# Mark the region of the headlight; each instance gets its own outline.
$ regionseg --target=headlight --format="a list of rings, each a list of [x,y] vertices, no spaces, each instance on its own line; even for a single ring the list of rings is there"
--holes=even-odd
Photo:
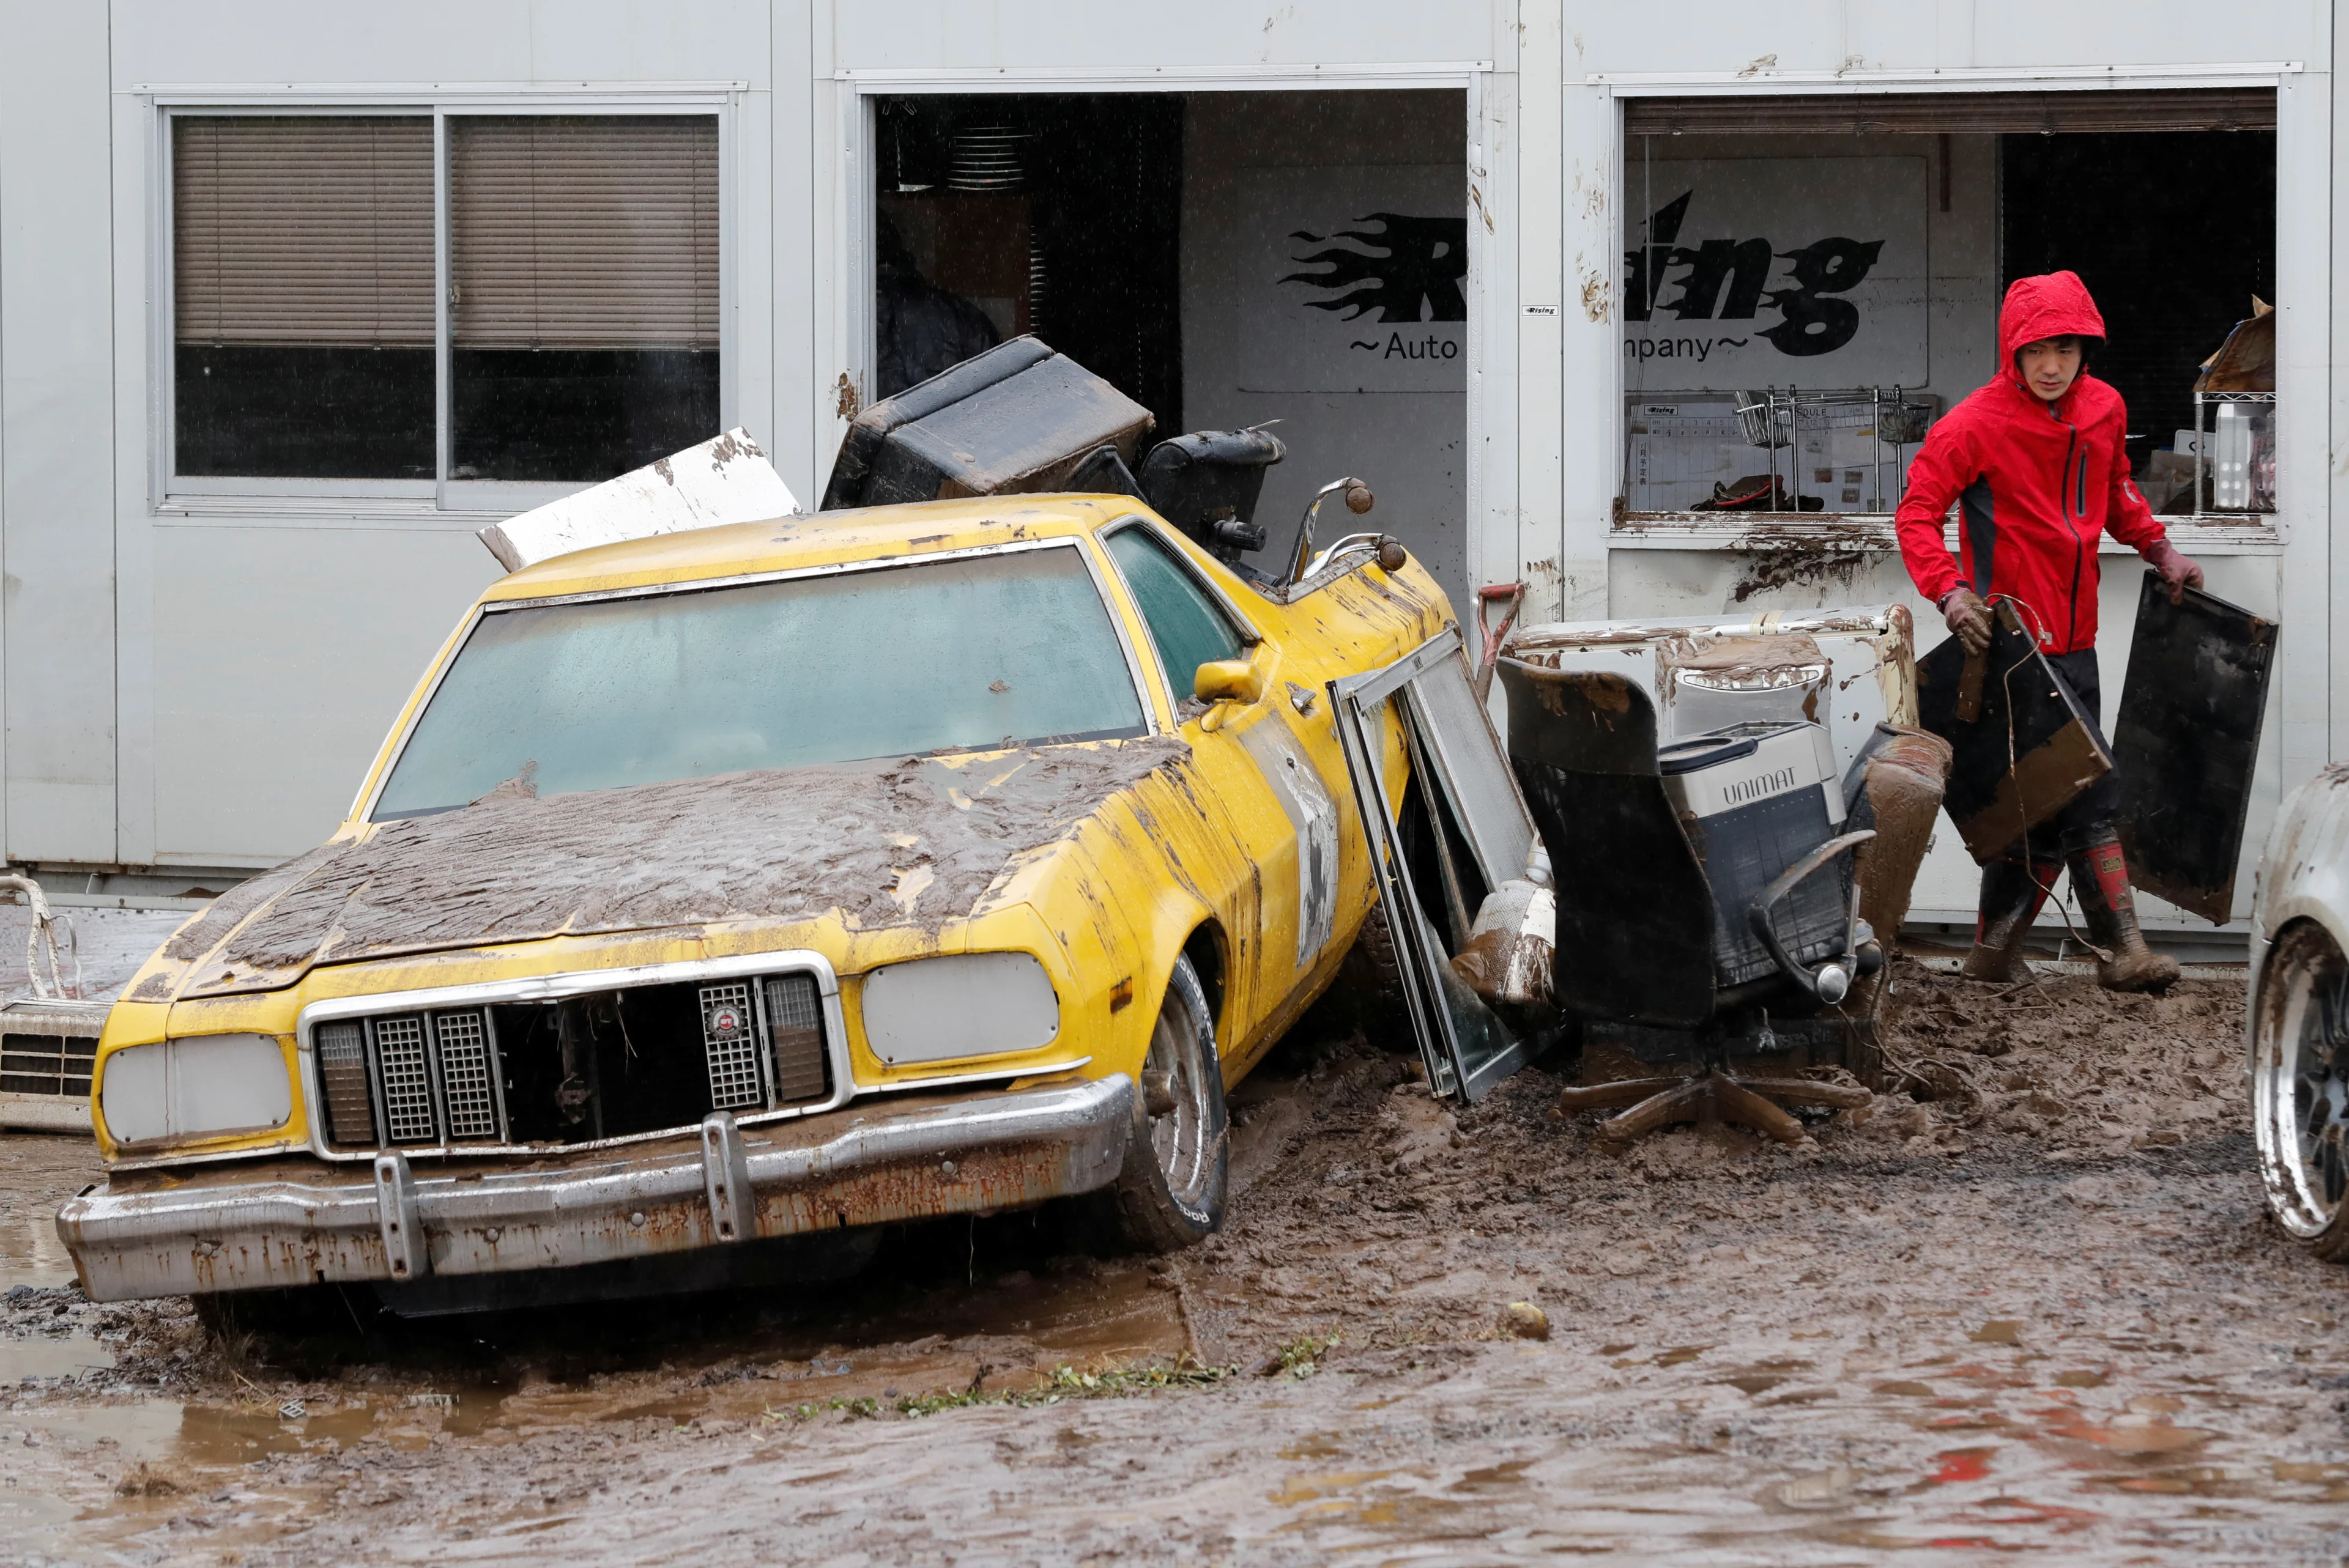
[[[1001,952],[926,958],[873,970],[863,984],[861,1007],[867,1042],[880,1060],[893,1066],[1030,1051],[1049,1044],[1058,1036],[1058,998],[1041,962],[1027,953]]]
[[[274,1130],[291,1119],[291,1088],[278,1041],[258,1033],[183,1037],[124,1048],[106,1057],[99,1089],[99,1105],[109,1133],[121,1143],[193,1138],[239,1131]]]

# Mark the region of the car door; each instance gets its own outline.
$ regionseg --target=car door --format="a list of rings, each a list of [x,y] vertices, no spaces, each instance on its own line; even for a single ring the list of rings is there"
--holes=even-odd
[[[1224,1048],[1228,1067],[1242,1070],[1271,1042],[1275,1016],[1330,947],[1336,911],[1340,844],[1338,802],[1287,720],[1278,646],[1263,639],[1159,529],[1137,517],[1111,525],[1102,538],[1147,631],[1200,771],[1206,779],[1234,851],[1214,896],[1232,944]],[[1203,709],[1190,698],[1200,665],[1246,660],[1259,676],[1262,692],[1254,701],[1223,701]]]

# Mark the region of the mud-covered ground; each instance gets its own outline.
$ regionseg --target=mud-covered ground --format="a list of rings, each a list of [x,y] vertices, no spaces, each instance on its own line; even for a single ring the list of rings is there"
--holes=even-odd
[[[88,1150],[70,1140],[0,1137],[0,1260],[10,1274],[0,1352],[0,1559],[148,1563],[471,1562],[1495,1562],[1554,1555],[1721,1563],[1847,1563],[1938,1548],[1929,1561],[2342,1563],[2349,1543],[2349,1271],[2308,1261],[2262,1218],[2240,1086],[2239,980],[2189,979],[2163,999],[2110,999],[2076,975],[1996,993],[1901,965],[1894,1056],[1913,1091],[1816,1126],[1806,1149],[1684,1128],[1614,1156],[1594,1146],[1590,1118],[1552,1119],[1558,1077],[1528,1069],[1456,1119],[1430,1103],[1401,1058],[1326,1033],[1291,1042],[1237,1097],[1236,1194],[1227,1232],[1173,1263],[1088,1256],[1055,1212],[904,1232],[855,1284],[394,1326],[352,1324],[313,1340],[207,1341],[184,1303],[92,1307],[69,1288],[40,1217],[91,1174]]]

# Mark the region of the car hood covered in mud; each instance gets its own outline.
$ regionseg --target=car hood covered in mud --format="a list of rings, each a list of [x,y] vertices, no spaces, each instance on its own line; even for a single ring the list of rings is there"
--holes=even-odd
[[[750,772],[542,798],[518,779],[459,810],[376,824],[260,874],[218,900],[169,941],[124,999],[154,1003],[274,990],[295,984],[314,966],[539,939],[755,920],[788,923],[837,915],[853,928],[936,924],[978,913],[1018,864],[1067,835],[1114,795],[1189,756],[1183,738],[1163,736],[1131,740]]]

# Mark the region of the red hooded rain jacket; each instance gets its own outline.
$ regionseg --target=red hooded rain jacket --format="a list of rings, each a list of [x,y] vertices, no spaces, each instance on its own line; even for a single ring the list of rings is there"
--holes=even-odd
[[[2097,626],[2097,539],[2106,531],[2143,555],[2166,542],[2166,531],[2129,478],[2124,400],[2113,387],[2084,371],[2063,398],[2050,405],[2030,390],[2015,366],[2015,352],[2025,344],[2064,335],[2104,338],[2105,321],[2076,274],[2060,272],[2016,280],[2006,294],[1999,320],[2002,370],[1994,381],[1970,395],[1933,426],[1910,467],[1896,520],[1900,552],[1920,593],[1935,603],[1963,583],[1986,598],[2002,593],[2021,602],[2024,625],[2044,631],[2044,651],[2064,654],[2094,646]],[[1954,563],[1944,546],[1943,521],[1953,500],[1961,509],[1961,557]]]

